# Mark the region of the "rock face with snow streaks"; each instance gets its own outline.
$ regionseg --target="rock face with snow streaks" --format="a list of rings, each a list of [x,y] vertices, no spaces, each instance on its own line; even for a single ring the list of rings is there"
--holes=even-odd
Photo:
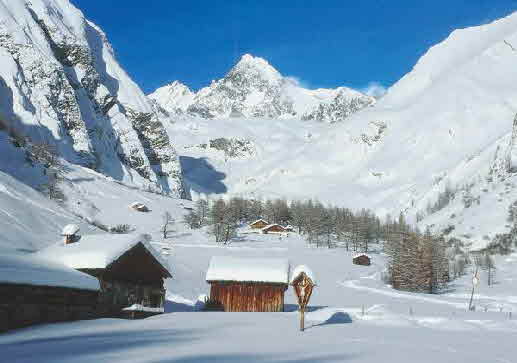
[[[0,94],[5,101],[0,106],[0,116],[9,127],[29,137],[34,141],[55,144],[61,157],[69,161],[94,169],[118,180],[175,196],[182,195],[182,181],[180,165],[175,151],[153,105],[119,65],[104,33],[95,25],[84,18],[83,14],[66,0],[48,0],[18,1],[0,0]]]

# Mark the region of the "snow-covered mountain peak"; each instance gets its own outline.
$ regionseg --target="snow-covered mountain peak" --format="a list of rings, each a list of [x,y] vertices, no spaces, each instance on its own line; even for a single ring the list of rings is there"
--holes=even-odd
[[[179,81],[175,80],[167,85],[160,88],[147,96],[155,101],[164,109],[168,112],[174,114],[185,112],[188,106],[192,103],[195,93],[186,85]]]
[[[189,87],[182,83],[181,81],[175,80],[167,85],[168,88],[179,90],[183,92],[187,92],[192,93],[192,92]]]
[[[280,82],[283,78],[281,74],[272,66],[264,59],[259,57],[255,57],[250,54],[246,54],[241,57],[239,62],[233,67],[227,76],[231,76],[237,74],[249,74],[262,79],[269,82]]]
[[[184,85],[175,83],[158,89],[149,96],[160,106],[167,111],[176,115],[182,113],[192,116],[210,119],[215,118],[254,118],[259,117],[284,119],[289,118],[333,122],[342,120],[363,108],[375,104],[375,99],[346,87],[340,87],[336,89],[323,89],[311,90],[303,88],[294,78],[282,76],[267,60],[246,53],[241,58],[222,79],[214,81],[207,87],[194,94]]]

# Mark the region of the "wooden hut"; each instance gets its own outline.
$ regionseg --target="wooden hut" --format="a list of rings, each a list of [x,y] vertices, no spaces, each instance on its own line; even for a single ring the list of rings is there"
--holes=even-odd
[[[213,256],[206,275],[206,281],[211,285],[209,302],[212,307],[219,307],[219,310],[230,312],[278,312],[284,310],[284,294],[288,287],[289,263],[286,259],[278,258],[243,258],[224,256]]]
[[[62,236],[64,236],[64,244],[68,244],[76,242],[79,238],[78,233],[80,229],[77,225],[73,224],[68,224],[63,228],[62,232]]]
[[[272,224],[268,225],[263,228],[262,229],[262,233],[266,234],[271,233],[285,233],[286,231],[286,229],[282,226],[278,224]]]
[[[249,227],[252,229],[261,229],[267,226],[268,226],[268,222],[262,219],[259,219],[253,222],[254,223],[249,224]]]
[[[99,317],[97,308],[100,287],[98,280],[88,275],[49,260],[36,257],[32,254],[0,254],[0,333],[12,329],[24,327],[36,324],[89,319]]]
[[[165,294],[163,283],[164,278],[171,278],[167,262],[163,260],[159,253],[150,245],[146,236],[126,234],[121,235],[107,234],[82,236],[78,242],[70,244],[57,244],[42,250],[39,254],[97,278],[100,284],[101,289],[99,301],[106,311],[106,316],[123,317],[144,317],[163,312],[163,305]]]
[[[353,263],[357,265],[369,266],[371,264],[371,260],[369,255],[365,254],[357,254],[353,259]]]

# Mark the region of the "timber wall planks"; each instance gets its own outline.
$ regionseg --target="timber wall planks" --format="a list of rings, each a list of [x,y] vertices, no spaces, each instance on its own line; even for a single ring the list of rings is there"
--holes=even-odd
[[[230,312],[278,312],[284,310],[284,293],[288,285],[275,284],[255,283],[223,282],[211,282],[210,300],[222,305],[225,311]]]

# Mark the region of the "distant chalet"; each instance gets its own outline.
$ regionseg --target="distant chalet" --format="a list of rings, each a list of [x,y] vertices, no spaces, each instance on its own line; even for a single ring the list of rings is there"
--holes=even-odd
[[[359,265],[368,266],[371,264],[371,259],[369,255],[365,254],[358,254],[353,257],[353,264]]]
[[[206,281],[211,285],[209,303],[212,309],[230,312],[279,312],[284,310],[284,294],[288,287],[289,279],[289,261],[281,258],[242,258],[226,256],[213,256],[206,275]]]
[[[249,227],[252,229],[262,229],[265,227],[269,225],[269,223],[263,219],[259,219],[249,224]]]
[[[41,256],[62,263],[67,266],[97,278],[101,288],[99,300],[100,307],[105,310],[105,316],[124,317],[135,314],[135,309],[141,317],[163,312],[164,293],[163,279],[172,277],[168,269],[168,264],[150,244],[145,235],[123,234],[119,235],[109,234],[80,236],[78,242],[66,244],[60,243],[47,248],[38,253]]]
[[[263,228],[262,229],[262,233],[266,234],[271,233],[283,233],[287,232],[286,228],[278,224],[271,224],[269,225],[268,225]]]

